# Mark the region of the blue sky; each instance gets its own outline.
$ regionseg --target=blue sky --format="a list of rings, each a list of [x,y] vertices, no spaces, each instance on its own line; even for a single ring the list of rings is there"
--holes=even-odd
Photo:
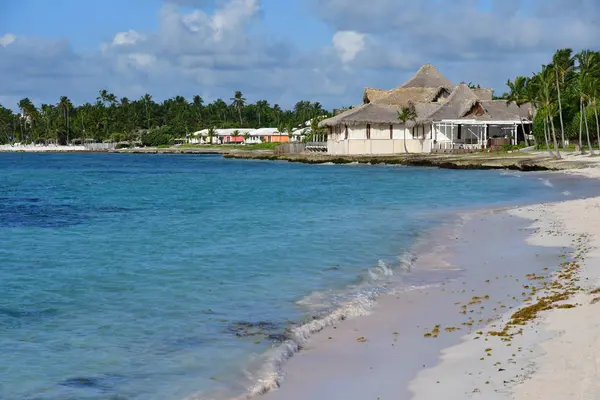
[[[10,0],[0,2],[0,73],[7,78],[0,87],[0,103],[12,108],[20,98],[29,97],[36,102],[55,102],[59,96],[66,95],[76,102],[94,101],[99,89],[107,89],[120,96],[136,97],[150,92],[157,101],[180,94],[189,97],[198,93],[208,101],[220,98],[228,99],[235,90],[242,90],[250,101],[262,99],[288,107],[301,99],[319,101],[329,108],[360,103],[364,87],[392,88],[402,83],[423,63],[434,63],[450,80],[476,83],[502,92],[507,79],[519,74],[528,75],[547,62],[556,48],[567,47],[577,49],[597,46],[600,35],[600,2],[596,0],[212,0],[108,0],[102,1],[54,0]]]

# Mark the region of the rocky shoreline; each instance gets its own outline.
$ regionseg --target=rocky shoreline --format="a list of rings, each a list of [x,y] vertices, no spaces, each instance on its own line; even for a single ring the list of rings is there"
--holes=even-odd
[[[296,162],[310,164],[321,164],[325,163],[342,164],[358,163],[363,164],[379,164],[442,168],[447,169],[477,169],[481,170],[502,169],[525,171],[553,171],[583,168],[587,167],[590,163],[580,160],[573,160],[565,159],[557,160],[544,155],[536,154],[499,154],[474,154],[452,155],[428,154],[416,154],[381,156],[366,155],[362,156],[344,156],[313,153],[289,154],[278,155],[270,153],[238,152],[224,154],[224,158],[264,160]]]
[[[225,158],[257,160],[282,161],[310,164],[349,164],[353,163],[399,165],[419,167],[431,167],[447,169],[475,169],[482,170],[501,169],[523,171],[554,171],[585,168],[594,164],[594,160],[567,154],[563,159],[556,160],[543,153],[482,153],[460,154],[408,154],[386,155],[332,155],[321,153],[276,154],[270,150],[256,150],[248,151],[223,147],[180,147],[158,148],[147,147],[115,150],[72,150],[68,152],[85,152],[132,154],[176,154],[221,155]],[[47,152],[67,152],[61,149]]]

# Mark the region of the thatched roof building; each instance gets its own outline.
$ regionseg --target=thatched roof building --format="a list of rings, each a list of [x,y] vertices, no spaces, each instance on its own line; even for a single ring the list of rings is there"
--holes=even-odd
[[[351,125],[371,123],[389,124],[398,123],[398,112],[410,105],[414,106],[418,116],[416,123],[421,124],[430,123],[436,121],[465,119],[487,121],[495,120],[508,121],[519,121],[530,118],[529,106],[525,105],[519,108],[514,103],[508,104],[503,100],[493,100],[493,90],[486,88],[470,88],[464,83],[455,85],[445,77],[431,64],[426,64],[419,69],[414,76],[401,86],[390,90],[383,90],[371,88],[366,88],[363,95],[363,105],[354,108],[321,122],[320,126],[324,127],[340,125]]]

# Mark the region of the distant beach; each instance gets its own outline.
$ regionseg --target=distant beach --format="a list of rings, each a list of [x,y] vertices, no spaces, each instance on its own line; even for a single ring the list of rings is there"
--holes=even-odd
[[[84,146],[72,146],[50,145],[35,145],[31,144],[25,145],[10,145],[6,144],[4,145],[0,145],[0,152],[77,152],[90,151]]]

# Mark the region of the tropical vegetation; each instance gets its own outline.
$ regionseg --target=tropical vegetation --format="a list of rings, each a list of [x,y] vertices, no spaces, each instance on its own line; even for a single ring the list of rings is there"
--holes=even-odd
[[[550,155],[557,158],[561,157],[560,151],[570,143],[575,143],[580,152],[593,155],[595,144],[600,143],[600,124],[598,118],[598,100],[600,96],[600,52],[589,50],[583,50],[575,54],[572,49],[558,49],[548,64],[542,65],[541,70],[529,77],[521,76],[507,82],[509,90],[503,97],[521,107],[530,107],[533,120],[533,134],[539,146],[546,148]]]
[[[136,100],[131,100],[126,97],[119,98],[106,90],[100,90],[95,103],[88,103],[76,105],[66,96],[61,96],[55,104],[42,104],[38,107],[28,98],[24,98],[15,105],[0,105],[0,144],[13,143],[24,143],[55,142],[59,144],[80,143],[87,140],[99,141],[136,141],[149,146],[169,144],[176,138],[189,138],[194,132],[209,128],[208,136],[215,136],[217,128],[241,128],[280,127],[282,133],[290,134],[293,129],[306,126],[306,122],[328,116],[329,112],[318,102],[300,101],[290,110],[285,110],[277,104],[270,105],[266,100],[260,100],[253,104],[248,103],[242,92],[236,91],[228,104],[221,98],[205,105],[203,98],[197,95],[189,101],[182,96],[178,96],[159,102],[154,101],[151,95],[147,94]],[[19,111],[12,111],[13,106]]]

